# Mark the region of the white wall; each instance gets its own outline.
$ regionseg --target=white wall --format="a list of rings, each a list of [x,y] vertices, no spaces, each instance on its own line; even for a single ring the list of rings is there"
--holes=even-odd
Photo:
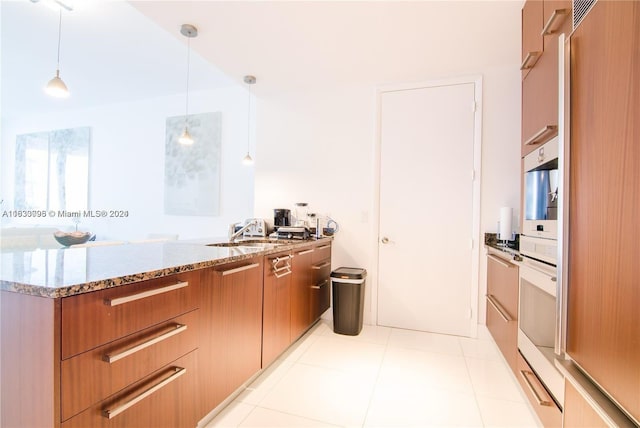
[[[150,233],[166,233],[179,234],[180,239],[208,236],[226,236],[228,224],[253,216],[253,192],[254,168],[242,165],[241,161],[247,150],[247,92],[243,87],[237,86],[229,88],[190,94],[190,113],[222,111],[221,213],[217,217],[168,216],[164,214],[163,187],[164,183],[165,123],[166,117],[184,115],[184,94],[144,100],[130,103],[106,105],[90,109],[55,113],[42,116],[10,118],[3,115],[2,128],[2,186],[0,198],[4,199],[3,209],[12,208],[14,181],[15,136],[19,134],[82,126],[91,126],[90,161],[90,209],[129,210],[129,218],[97,219],[83,219],[79,228],[97,233],[98,239],[114,239],[131,240],[144,238]],[[39,223],[73,226],[71,219],[52,218]],[[17,225],[15,221],[9,223],[3,218],[3,226]],[[253,141],[250,152],[254,153]]]
[[[341,266],[365,267],[370,274],[367,284],[365,322],[371,322],[375,309],[370,290],[376,286],[376,273],[372,269],[376,266],[377,250],[377,225],[372,222],[376,188],[374,164],[375,150],[376,111],[375,86],[363,85],[310,89],[309,91],[271,95],[258,100],[258,161],[256,165],[256,191],[255,210],[256,216],[272,219],[272,209],[280,207],[288,208],[298,201],[309,202],[311,211],[330,214],[340,225],[340,232],[334,237],[333,268]],[[510,205],[516,208],[519,197],[520,111],[520,73],[517,64],[502,67],[465,70],[467,74],[483,74],[483,146],[481,212],[481,231],[495,231],[500,206]],[[484,252],[481,250],[479,296],[486,294],[486,264]],[[479,322],[484,324],[484,299],[479,297]],[[407,203],[407,225],[412,219],[411,205]],[[448,76],[425,76],[425,81]]]

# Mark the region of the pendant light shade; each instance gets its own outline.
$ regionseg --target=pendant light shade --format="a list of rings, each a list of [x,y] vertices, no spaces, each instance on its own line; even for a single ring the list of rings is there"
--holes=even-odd
[[[245,165],[253,165],[254,162],[251,156],[249,151],[250,143],[251,108],[251,85],[255,84],[256,80],[255,76],[249,75],[244,76],[244,81],[248,86],[249,90],[248,91],[249,96],[248,99],[248,109],[247,122],[248,126],[247,133],[247,155],[243,158],[242,163]]]
[[[66,85],[60,77],[59,65],[60,59],[61,30],[62,8],[59,12],[59,33],[58,38],[57,59],[56,74],[47,84],[44,89],[47,94],[53,97],[60,98],[65,98],[69,96],[69,91]]]
[[[56,74],[47,84],[45,88],[45,92],[49,95],[53,97],[61,98],[65,98],[69,96],[69,92],[67,86],[59,76],[59,70],[56,70]]]
[[[190,64],[190,39],[196,37],[198,33],[197,29],[195,26],[188,24],[183,24],[181,27],[181,34],[187,37],[188,46],[187,53],[187,63],[186,86],[185,120],[184,130],[181,136],[179,137],[178,142],[183,145],[192,145],[194,141],[189,131],[188,126],[188,118],[189,96],[189,86]]]
[[[194,141],[188,130],[187,126],[185,125],[184,131],[178,140],[180,144],[185,145],[191,145],[195,142]]]

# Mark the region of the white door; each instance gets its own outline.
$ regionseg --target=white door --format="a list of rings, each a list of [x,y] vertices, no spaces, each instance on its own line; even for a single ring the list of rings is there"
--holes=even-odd
[[[475,123],[474,82],[384,92],[380,94],[381,116],[380,201],[378,285],[378,325],[464,336],[476,335],[475,317],[472,313],[472,304],[478,300],[472,297],[472,290],[477,290],[473,283],[473,254],[471,241],[479,212],[474,183],[474,148],[479,151],[474,139]]]

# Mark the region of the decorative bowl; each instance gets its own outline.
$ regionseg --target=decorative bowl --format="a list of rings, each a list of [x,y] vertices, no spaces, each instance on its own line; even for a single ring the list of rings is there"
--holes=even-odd
[[[81,231],[68,232],[56,231],[53,235],[57,242],[64,246],[69,246],[78,244],[82,244],[95,239],[95,235],[93,235],[89,232],[79,232]]]

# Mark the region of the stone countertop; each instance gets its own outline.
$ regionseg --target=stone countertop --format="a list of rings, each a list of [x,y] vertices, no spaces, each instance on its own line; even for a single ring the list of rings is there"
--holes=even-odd
[[[131,244],[120,245],[4,252],[0,256],[0,290],[51,298],[59,298],[124,285],[131,283],[248,259],[256,256],[278,253],[324,241],[331,242],[333,238],[321,238],[317,240],[293,241],[273,241],[281,244],[274,248],[246,247],[213,247],[205,244],[225,242],[223,238],[204,239]]]
[[[499,244],[495,233],[485,233],[485,245],[490,251],[490,252],[512,261],[518,262],[522,261],[522,257],[519,251],[519,235],[516,235],[516,239],[513,241],[508,241],[506,246]]]

